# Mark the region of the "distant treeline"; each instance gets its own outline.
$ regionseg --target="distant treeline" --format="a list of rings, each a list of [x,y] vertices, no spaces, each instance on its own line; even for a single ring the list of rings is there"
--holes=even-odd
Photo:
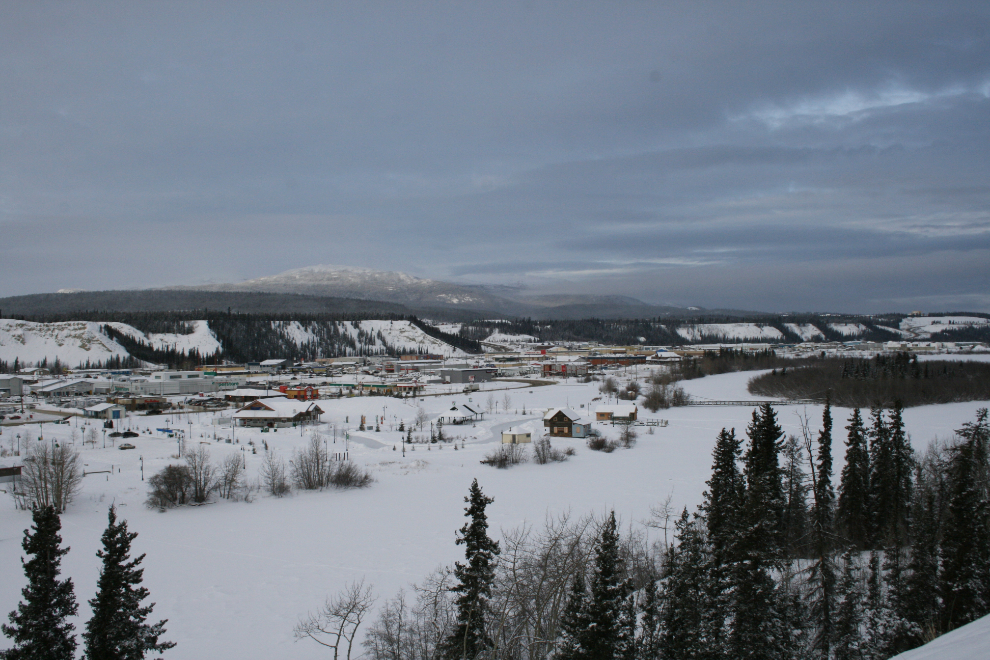
[[[871,359],[822,359],[798,367],[790,366],[775,368],[770,372],[753,378],[747,388],[755,395],[824,401],[828,393],[835,405],[846,407],[868,407],[875,404],[888,405],[898,400],[906,407],[924,405],[990,399],[990,364],[978,362],[946,361],[918,361],[917,356],[900,353],[892,356],[879,355]]]

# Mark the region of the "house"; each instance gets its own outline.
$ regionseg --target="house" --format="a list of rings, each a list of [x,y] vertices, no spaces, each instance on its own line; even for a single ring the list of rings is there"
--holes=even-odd
[[[83,409],[87,417],[104,419],[109,420],[125,418],[126,412],[126,408],[122,405],[111,403],[101,403]]]
[[[638,412],[636,404],[614,404],[612,405],[600,405],[595,409],[596,421],[613,422],[631,422],[636,421]]]
[[[234,413],[233,418],[236,425],[247,427],[266,427],[271,428],[290,427],[306,423],[319,422],[320,418],[324,411],[314,402],[290,399],[286,397],[276,397],[256,400]]]
[[[517,431],[515,432],[511,429],[502,432],[501,436],[503,444],[524,444],[532,442],[532,432],[521,432]]]
[[[544,427],[549,428],[549,435],[559,437],[573,437],[573,425],[580,419],[580,415],[576,412],[567,408],[552,408],[544,414]]]
[[[458,424],[471,423],[483,419],[483,413],[476,411],[472,408],[466,405],[454,405],[440,417],[440,421],[444,424]]]

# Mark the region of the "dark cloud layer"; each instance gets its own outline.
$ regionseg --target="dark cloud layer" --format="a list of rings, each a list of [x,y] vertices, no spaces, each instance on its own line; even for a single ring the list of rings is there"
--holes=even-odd
[[[74,288],[136,287],[244,279],[313,263],[341,263],[472,282],[520,283],[547,290],[626,293],[654,302],[774,310],[990,309],[990,9],[985,2],[813,3],[808,2],[662,3],[292,3],[5,3],[0,10],[0,296]]]

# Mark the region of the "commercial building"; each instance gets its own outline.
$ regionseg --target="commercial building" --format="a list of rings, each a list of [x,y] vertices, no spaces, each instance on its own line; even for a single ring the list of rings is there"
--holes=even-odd
[[[113,388],[115,392],[143,395],[157,395],[161,396],[184,395],[218,391],[218,387],[214,377],[197,371],[166,371],[152,374],[146,377],[114,381]]]
[[[457,369],[440,369],[440,378],[446,383],[457,384],[487,382],[492,380],[494,369],[490,368],[461,368]]]
[[[324,411],[314,401],[304,401],[289,399],[284,396],[257,400],[238,410],[233,416],[235,424],[246,427],[259,427],[278,428],[291,427],[300,424],[318,422]]]
[[[23,392],[23,381],[20,377],[14,376],[0,375],[0,396],[21,396]]]

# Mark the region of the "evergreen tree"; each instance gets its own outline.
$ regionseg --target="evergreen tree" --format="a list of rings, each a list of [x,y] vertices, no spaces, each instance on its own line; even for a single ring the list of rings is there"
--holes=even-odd
[[[71,578],[59,580],[61,558],[68,552],[69,548],[61,548],[60,521],[58,514],[52,506],[36,508],[33,512],[33,527],[26,531],[22,543],[23,551],[32,558],[22,563],[29,584],[22,589],[22,600],[8,618],[10,623],[1,626],[4,635],[14,641],[14,647],[0,652],[0,660],[73,660],[77,644],[74,634],[74,625],[67,622],[67,618],[76,614],[78,607]]]
[[[869,523],[870,509],[869,505],[870,461],[867,445],[866,432],[860,412],[858,408],[853,411],[847,427],[848,433],[846,444],[847,448],[845,458],[846,463],[841,472],[840,488],[836,513],[836,526],[839,533],[855,548],[861,550],[866,548],[869,540]]]
[[[140,660],[150,653],[160,653],[174,646],[174,642],[160,642],[166,620],[150,625],[145,622],[155,603],[144,606],[140,604],[149,594],[148,589],[142,586],[143,568],[139,568],[145,554],[130,560],[131,543],[138,533],[128,532],[126,521],[117,522],[115,506],[110,506],[108,516],[108,525],[102,537],[103,548],[96,553],[103,563],[98,582],[96,596],[88,602],[93,613],[83,634],[86,660]]]
[[[857,571],[851,551],[846,551],[842,558],[842,577],[837,590],[837,601],[832,649],[834,660],[860,660],[863,656],[861,650],[862,641],[861,626],[863,618],[863,593],[859,583]]]
[[[913,648],[928,642],[938,634],[938,564],[938,508],[935,491],[928,489],[923,493],[922,498],[915,507],[912,550],[905,585],[904,597],[901,602],[900,616],[912,625],[904,638],[905,648]]]
[[[661,657],[665,660],[687,660],[716,656],[720,644],[709,633],[713,628],[711,616],[719,609],[712,600],[712,591],[706,566],[710,563],[709,551],[706,546],[703,533],[697,522],[690,519],[686,508],[676,523],[676,543],[669,556],[661,583],[660,642]],[[643,660],[647,660],[644,644],[641,655]]]
[[[662,615],[661,598],[656,581],[651,580],[645,585],[639,605],[639,609],[641,613],[639,633],[636,646],[636,660],[656,660],[661,657],[661,647]]]
[[[587,607],[586,603],[587,599],[586,588],[583,573],[579,570],[573,581],[570,593],[561,618],[561,636],[556,659],[561,660],[592,660],[582,645],[584,636],[588,628]]]
[[[780,608],[779,595],[770,572],[781,569],[782,539],[780,528],[784,499],[779,461],[780,441],[783,433],[777,421],[775,412],[769,404],[763,404],[753,415],[753,420],[746,432],[751,440],[744,457],[746,486],[742,517],[743,524],[735,550],[732,571],[732,588],[731,625],[728,638],[729,657],[768,660],[786,657],[791,637]]]
[[[485,629],[485,621],[494,578],[494,561],[500,551],[498,543],[488,536],[486,507],[495,500],[484,495],[475,478],[464,501],[469,505],[465,508],[465,515],[469,519],[459,532],[456,543],[465,545],[466,564],[455,563],[454,574],[459,583],[452,590],[458,594],[456,602],[458,612],[455,630],[446,640],[444,657],[453,660],[462,660],[476,657],[492,646],[492,641]]]
[[[741,441],[736,438],[734,429],[727,431],[723,428],[718,436],[713,454],[712,476],[707,483],[708,489],[704,494],[704,503],[702,508],[705,514],[709,542],[717,563],[727,563],[730,550],[735,542],[739,529],[745,487],[738,463],[741,452]]]
[[[889,430],[891,455],[894,461],[892,473],[893,489],[892,498],[892,509],[889,513],[890,541],[899,548],[909,541],[909,527],[913,488],[914,457],[912,448],[905,432],[902,413],[903,409],[900,401],[895,401],[893,407],[889,412]]]
[[[828,660],[832,643],[835,637],[836,571],[832,556],[834,509],[834,493],[831,482],[832,475],[831,438],[832,423],[830,400],[826,398],[821,432],[818,437],[817,459],[812,471],[814,502],[811,530],[811,541],[813,561],[809,568],[810,605],[809,610],[815,630],[812,640],[812,649],[815,657]]]
[[[807,476],[803,469],[804,451],[796,435],[789,435],[785,441],[782,452],[784,461],[783,474],[783,482],[784,504],[781,521],[783,546],[786,556],[791,557],[806,556],[809,538],[809,519],[807,501]]]
[[[625,577],[624,564],[619,552],[619,538],[614,510],[605,522],[595,547],[595,565],[591,578],[587,608],[588,629],[582,641],[582,646],[589,658],[600,659],[618,658],[624,656],[623,639],[628,639],[630,631],[623,628],[636,622],[629,622],[625,615],[626,601],[632,590],[631,585]]]
[[[988,471],[988,447],[990,443],[990,425],[988,421],[988,412],[985,408],[978,411],[975,423],[966,423],[957,433],[963,441],[953,449],[949,472],[950,491],[946,523],[941,545],[941,561],[942,565],[941,592],[943,603],[941,617],[944,633],[987,614],[990,609],[990,556],[990,522],[988,512],[986,475]]]

